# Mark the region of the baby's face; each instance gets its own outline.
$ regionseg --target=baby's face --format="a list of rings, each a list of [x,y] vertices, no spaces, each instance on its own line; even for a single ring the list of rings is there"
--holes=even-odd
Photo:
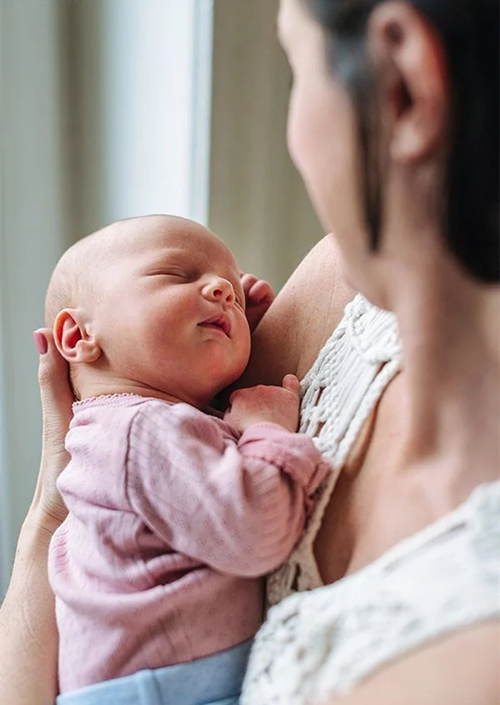
[[[119,224],[133,232],[125,232],[117,254],[99,277],[100,295],[95,303],[94,330],[101,346],[105,362],[112,375],[162,392],[172,398],[202,407],[219,391],[237,378],[245,368],[250,354],[250,334],[244,308],[245,304],[237,264],[233,255],[219,239],[203,227],[190,221],[162,216],[155,216]]]

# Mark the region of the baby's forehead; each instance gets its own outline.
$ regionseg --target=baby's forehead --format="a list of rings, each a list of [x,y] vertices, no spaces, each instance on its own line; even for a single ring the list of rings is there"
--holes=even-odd
[[[137,250],[150,250],[152,255],[179,257],[196,262],[202,265],[218,264],[222,266],[227,266],[239,271],[235,256],[222,240],[202,226],[195,224],[191,226],[184,224],[180,227],[175,223],[167,224],[163,227],[154,229],[154,231],[138,233],[138,237],[135,244]],[[150,242],[151,248],[147,247]]]
[[[201,272],[210,271],[229,278],[237,288],[240,282],[238,263],[233,253],[221,239],[202,225],[190,220],[173,216],[147,216],[142,218],[137,218],[121,221],[113,226],[105,233],[111,246],[109,253],[109,263],[119,267],[127,263],[139,271],[152,269],[169,264],[182,265]]]

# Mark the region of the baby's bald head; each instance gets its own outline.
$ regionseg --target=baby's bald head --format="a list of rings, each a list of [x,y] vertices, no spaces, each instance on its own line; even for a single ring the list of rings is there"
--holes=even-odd
[[[170,216],[146,216],[126,219],[111,224],[79,240],[64,253],[55,267],[48,286],[45,304],[45,324],[51,329],[58,313],[65,308],[74,308],[100,297],[102,279],[111,265],[119,262],[120,257],[130,252],[130,246],[143,237],[145,228],[150,227],[154,221],[159,222],[165,227],[180,219]]]
[[[51,329],[57,315],[62,309],[78,307],[87,296],[95,287],[94,279],[97,268],[97,264],[101,265],[106,249],[104,245],[106,238],[104,231],[99,231],[80,240],[67,250],[62,256],[55,267],[48,286],[45,303],[45,325]]]

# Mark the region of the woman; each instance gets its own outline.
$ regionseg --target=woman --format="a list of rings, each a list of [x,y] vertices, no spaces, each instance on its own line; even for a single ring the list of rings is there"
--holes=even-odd
[[[494,703],[497,699],[498,604],[499,446],[500,378],[498,188],[498,8],[495,0],[281,0],[278,32],[294,73],[288,132],[289,149],[326,229],[334,231],[310,253],[282,291],[256,332],[253,359],[244,381],[276,382],[288,371],[304,378],[303,427],[331,460],[334,471],[320,494],[303,540],[286,565],[268,581],[270,603],[281,601],[271,612],[254,645],[243,697],[244,705],[323,705],[341,700],[348,705],[409,705],[415,703]],[[65,459],[59,444],[68,420],[70,399],[63,366],[48,338],[40,364],[45,444],[39,485],[21,536],[11,585],[2,610],[1,694],[10,705],[52,703],[55,693],[56,637],[52,602],[45,576],[47,543],[64,514],[53,483]]]

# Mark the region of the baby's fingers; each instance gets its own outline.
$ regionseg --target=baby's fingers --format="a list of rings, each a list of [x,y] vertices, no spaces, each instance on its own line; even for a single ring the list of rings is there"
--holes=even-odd
[[[247,303],[247,305],[255,305],[263,302],[267,302],[271,303],[274,300],[275,296],[274,292],[270,284],[266,281],[257,277],[253,274],[240,272],[240,279]]]
[[[240,271],[240,280],[245,296],[247,296],[251,288],[259,279],[254,275],[249,273],[245,273]]]
[[[287,390],[292,392],[299,396],[300,392],[300,383],[297,377],[293,374],[288,374],[284,376],[282,383],[282,387]]]
[[[261,303],[266,302],[270,303],[274,300],[275,296],[274,292],[271,286],[267,281],[261,279],[257,279],[248,290],[248,296],[251,301],[257,303]]]

